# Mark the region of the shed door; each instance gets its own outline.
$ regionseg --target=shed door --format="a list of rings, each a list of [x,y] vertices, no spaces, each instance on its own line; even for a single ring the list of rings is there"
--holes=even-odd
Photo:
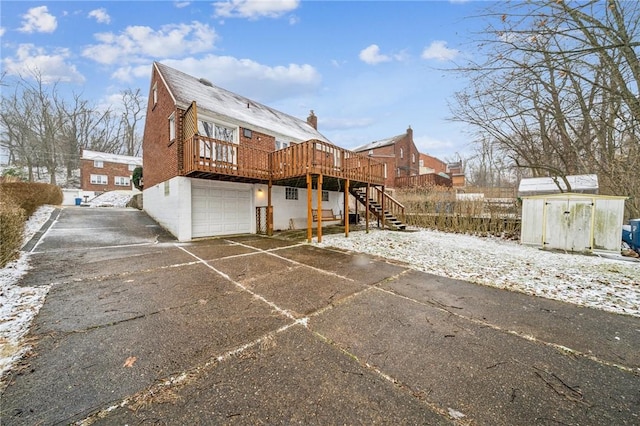
[[[547,200],[546,209],[545,248],[582,252],[591,250],[591,228],[592,202],[585,200]]]
[[[251,190],[226,189],[194,184],[192,188],[192,238],[221,235],[251,233]]]

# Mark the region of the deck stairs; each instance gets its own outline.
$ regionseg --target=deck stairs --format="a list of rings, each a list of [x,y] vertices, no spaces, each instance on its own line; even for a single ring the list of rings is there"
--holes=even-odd
[[[379,221],[382,220],[384,224],[393,230],[402,231],[406,229],[406,225],[400,220],[386,209],[383,211],[381,204],[375,199],[371,197],[369,197],[368,207],[369,205],[369,211],[377,217]],[[356,200],[366,207],[367,203],[367,193],[365,188],[351,188],[349,192],[356,198]],[[385,206],[390,205],[391,201],[387,204],[388,196],[381,191],[380,192],[383,197],[387,197],[385,200]]]

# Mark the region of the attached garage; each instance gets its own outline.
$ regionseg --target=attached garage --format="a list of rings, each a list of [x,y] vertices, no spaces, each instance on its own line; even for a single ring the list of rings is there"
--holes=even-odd
[[[193,179],[191,188],[192,204],[191,212],[192,238],[226,235],[251,233],[253,220],[252,192],[250,186],[240,185],[231,185],[209,181],[201,181]]]

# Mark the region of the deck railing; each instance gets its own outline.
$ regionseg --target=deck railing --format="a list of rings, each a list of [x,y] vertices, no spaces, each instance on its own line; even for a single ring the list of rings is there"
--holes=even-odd
[[[196,135],[184,142],[184,163],[185,175],[194,172],[203,172],[263,180],[268,180],[270,175],[269,160],[269,152],[264,150],[242,144],[238,144]]]
[[[387,193],[376,187],[371,187],[368,194],[369,198],[375,200],[380,206],[384,206],[384,210],[388,212],[393,216],[398,219],[404,222],[406,221],[405,206]]]
[[[384,164],[370,158],[322,141],[312,140],[297,144],[293,144],[287,148],[271,152],[246,145],[232,143],[196,135],[184,141],[184,170],[187,175],[193,172],[204,172],[262,180],[271,179],[275,181],[304,176],[308,173],[328,176],[379,185],[384,184]]]

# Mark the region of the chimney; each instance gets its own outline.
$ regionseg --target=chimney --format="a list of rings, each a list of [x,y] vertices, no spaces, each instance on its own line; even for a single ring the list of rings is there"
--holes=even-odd
[[[307,123],[312,126],[316,131],[317,129],[317,124],[318,120],[316,115],[315,117],[314,111],[312,110],[311,109],[310,114],[307,118]]]
[[[413,131],[410,125],[409,125],[407,130],[406,133],[410,140],[413,141]]]

